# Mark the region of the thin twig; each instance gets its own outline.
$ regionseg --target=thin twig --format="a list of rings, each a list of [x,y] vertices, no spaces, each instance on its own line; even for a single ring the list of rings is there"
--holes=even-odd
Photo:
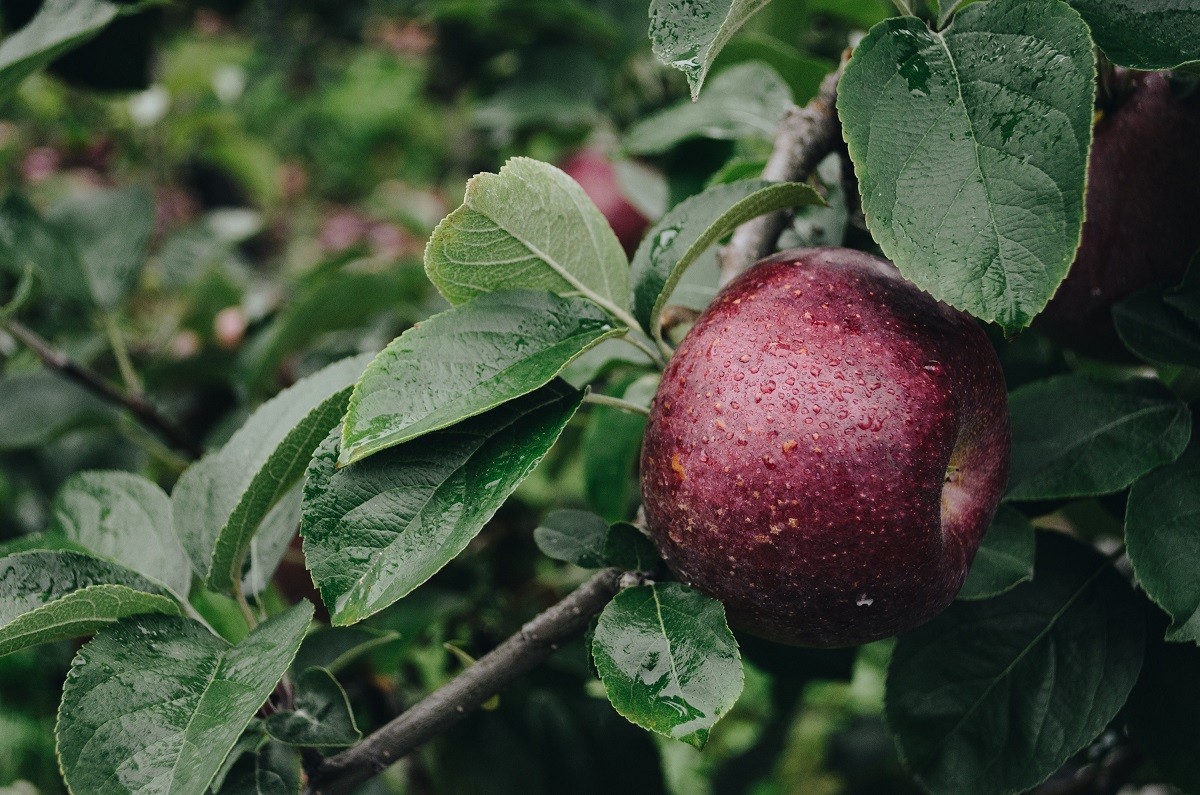
[[[589,392],[584,396],[584,402],[593,404],[606,406],[630,413],[639,414],[643,416],[649,416],[650,412],[648,408],[639,405],[623,399],[599,393]]]
[[[68,378],[108,402],[126,409],[147,428],[158,434],[175,448],[186,452],[195,459],[201,456],[203,451],[192,441],[184,430],[164,415],[144,397],[123,392],[93,370],[72,359],[65,353],[55,348],[37,333],[15,320],[9,319],[4,322],[4,329],[33,352],[44,365]]]
[[[843,58],[842,66],[825,78],[816,97],[804,108],[793,106],[781,122],[776,135],[773,150],[763,171],[763,178],[772,181],[802,181],[808,178],[822,160],[835,149],[840,139],[840,128],[836,108],[837,88],[845,62]],[[727,284],[764,256],[772,253],[789,217],[788,211],[780,211],[753,219],[737,228],[729,244],[720,251],[721,285]]]
[[[557,651],[563,643],[582,635],[593,617],[603,609],[628,578],[619,569],[605,569],[595,575],[565,598],[526,624],[517,632],[445,685],[432,693],[353,747],[324,761],[310,778],[306,795],[342,795],[355,791],[360,785],[458,722],[508,685]]]

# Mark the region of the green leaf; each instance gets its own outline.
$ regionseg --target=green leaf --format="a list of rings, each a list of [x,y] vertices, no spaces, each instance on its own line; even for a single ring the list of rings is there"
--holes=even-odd
[[[336,625],[349,625],[372,615],[414,590],[463,550],[517,486],[547,453],[580,403],[583,395],[558,381],[476,417],[338,470],[338,431],[330,435],[315,453],[306,478],[302,528],[307,564]]]
[[[395,631],[378,629],[361,625],[353,627],[327,627],[319,629],[307,635],[293,664],[294,670],[302,671],[312,668],[323,668],[335,674],[373,650],[401,639],[401,633]]]
[[[650,0],[650,38],[654,54],[662,63],[684,72],[689,84],[693,100],[699,95],[706,76],[718,54],[731,37],[755,13],[768,4],[769,0]]]
[[[303,484],[298,480],[269,511],[251,540],[247,555],[247,566],[241,582],[245,594],[260,594],[268,588],[272,578],[282,562],[299,530]]]
[[[836,64],[826,60],[813,57],[772,35],[747,31],[735,37],[724,47],[717,63],[717,71],[735,64],[756,61],[766,64],[776,71],[787,83],[795,103],[803,105],[817,95],[821,84],[826,75],[835,70]]]
[[[22,273],[31,266],[55,296],[80,302],[87,302],[90,297],[90,290],[72,249],[62,237],[59,231],[46,222],[24,196],[11,192],[0,205],[0,266],[14,275]]]
[[[23,80],[63,54],[96,35],[120,14],[120,6],[104,0],[46,0],[30,22],[0,41],[0,102],[6,100]]]
[[[312,618],[313,606],[303,601],[256,627],[243,641],[233,646],[188,619],[153,616],[127,620],[101,632],[78,653],[66,680],[56,728],[59,758],[66,783],[73,793],[125,792],[204,793],[251,719],[275,688],[295,654]]]
[[[1012,332],[1027,326],[1053,295],[1071,265],[1080,239],[1086,169],[1091,139],[1095,70],[1093,50],[1086,24],[1069,6],[1055,0],[993,0],[960,10],[950,28],[936,33],[915,17],[894,18],[878,24],[856,49],[839,86],[838,107],[851,157],[857,170],[867,223],[876,241],[905,277],[936,298]]]
[[[1174,288],[1152,286],[1122,300],[1113,307],[1113,319],[1116,330],[1123,343],[1133,353],[1151,363],[1200,367],[1200,323],[1194,321],[1167,300]]]
[[[1191,418],[1186,405],[1173,396],[1161,383],[1144,378],[1122,383],[1103,382],[1080,374],[1068,374],[1029,384],[1011,393],[1012,458],[1007,499],[1034,500],[1101,495],[1122,490],[1144,474],[1181,456],[1191,434]]]
[[[347,696],[335,677],[324,668],[308,668],[295,683],[295,705],[293,709],[274,713],[265,720],[266,733],[278,741],[289,745],[314,748],[333,748],[348,747],[358,742],[363,737],[356,724]]]
[[[1145,662],[1137,684],[1130,697],[1127,709],[1131,732],[1139,747],[1151,761],[1159,774],[1172,784],[1187,792],[1200,791],[1200,756],[1196,752],[1195,738],[1200,735],[1200,649],[1191,644],[1167,643],[1157,632],[1166,623],[1164,619],[1158,627],[1153,621],[1149,624]]]
[[[1036,537],[1033,525],[1027,517],[1010,506],[1002,504],[983,539],[958,598],[964,600],[988,599],[1007,592],[1019,584],[1031,580],[1034,572]]]
[[[634,525],[626,522],[618,522],[609,527],[604,546],[604,559],[606,564],[630,571],[652,571],[658,567],[660,558],[652,540]]]
[[[465,203],[443,220],[433,232],[424,256],[427,275],[446,299],[456,305],[482,294],[513,289],[546,290],[564,296],[579,295],[592,301],[629,326],[637,326],[629,316],[630,291],[629,270],[623,249],[604,217],[575,181],[554,166],[521,156],[509,160],[498,174],[478,174],[467,183]]]
[[[590,409],[582,441],[584,489],[589,505],[609,522],[622,520],[629,517],[641,492],[637,479],[637,466],[647,419],[645,415],[603,405],[592,405]],[[648,408],[658,386],[659,375],[655,373],[642,376],[632,375],[615,383],[616,395],[634,404]]]
[[[685,270],[714,244],[745,222],[761,215],[792,207],[825,203],[811,186],[801,183],[773,183],[763,180],[746,180],[713,187],[680,203],[651,229],[636,252],[633,260],[635,317],[661,340],[660,315]]]
[[[685,140],[700,137],[722,140],[734,140],[751,137],[769,140],[775,136],[779,124],[792,104],[791,91],[786,82],[771,68],[761,63],[752,62],[733,66],[717,75],[704,95],[695,102],[685,101],[647,117],[630,128],[623,139],[623,147],[633,154],[652,155],[664,153]]]
[[[186,598],[191,584],[192,570],[188,557],[174,531],[170,499],[157,485],[137,475],[116,471],[80,472],[67,480],[58,493],[53,504],[52,528],[66,538],[83,546],[102,557],[110,559],[163,584],[177,596]]]
[[[178,614],[180,608],[163,586],[119,565],[83,554],[65,550],[20,552],[0,559],[0,655],[38,644],[86,635],[125,617],[142,613]]]
[[[1200,253],[1197,253],[1192,259],[1182,282],[1166,292],[1164,299],[1168,304],[1182,313],[1193,322],[1200,324]]]
[[[261,406],[232,437],[224,447],[192,466],[179,480],[171,497],[176,528],[195,569],[214,590],[228,590],[240,579],[253,536],[268,512],[300,478],[315,448],[342,417],[352,385],[372,358],[370,354],[341,360],[300,381]]]
[[[1090,25],[1093,38],[1108,58],[1119,65],[1141,70],[1163,70],[1200,60],[1200,7],[1190,0],[1068,0]]]
[[[541,552],[551,558],[589,569],[602,568],[605,564],[605,544],[609,528],[607,522],[601,517],[588,511],[569,509],[561,509],[548,514],[534,531],[534,540]]]
[[[123,188],[99,189],[72,196],[52,208],[47,220],[72,247],[77,261],[86,279],[92,301],[101,308],[110,310],[117,306],[134,287],[144,261],[154,222],[153,200],[148,191],[137,186]]]
[[[886,716],[903,759],[920,784],[931,793],[987,795],[1022,792],[1037,785],[1101,733],[1122,707],[1138,676],[1143,654],[1143,611],[1127,581],[1096,551],[1057,533],[1041,533],[1037,543],[1038,566],[1033,580],[991,600],[956,602],[929,623],[901,637],[894,650],[886,685]]]
[[[40,447],[77,428],[110,423],[116,416],[116,412],[97,397],[66,378],[48,370],[43,370],[0,376],[0,404],[4,409],[0,414],[0,450],[16,450]]]
[[[215,795],[299,795],[301,784],[301,759],[298,751],[280,743],[269,742],[250,753],[240,754],[218,787],[214,782]]]
[[[582,298],[561,298],[551,293],[520,290],[485,294],[422,322],[397,338],[372,362],[354,388],[344,420],[339,466],[344,466],[401,443],[484,412],[549,383],[572,360],[604,339],[622,333],[598,307]]]
[[[11,298],[0,305],[0,323],[15,317],[19,311],[23,308],[32,296],[35,278],[33,265],[27,263],[14,290]]]
[[[706,742],[711,728],[735,703],[743,688],[743,671],[737,644],[727,624],[722,604],[676,582],[634,587],[619,593],[599,616],[591,646],[597,669],[613,707],[631,722],[668,737],[682,740],[701,749]]]
[[[1131,489],[1126,511],[1126,544],[1135,577],[1148,594],[1173,620],[1167,636],[1171,641],[1200,643],[1200,581],[1194,576],[1200,563],[1200,447],[1193,446],[1176,461],[1142,478]]]

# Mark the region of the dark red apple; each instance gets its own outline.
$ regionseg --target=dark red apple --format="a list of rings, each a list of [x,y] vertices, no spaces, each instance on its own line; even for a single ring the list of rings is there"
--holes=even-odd
[[[1181,280],[1192,255],[1200,248],[1200,95],[1185,99],[1174,96],[1168,78],[1160,73],[1133,76],[1117,107],[1107,112],[1095,126],[1086,199],[1086,216],[1080,247],[1071,271],[1036,323],[1052,340],[1086,354],[1108,356],[1121,350],[1110,316],[1114,302],[1157,282]]]
[[[583,149],[573,155],[561,164],[562,170],[574,179],[597,206],[615,232],[628,256],[632,256],[649,225],[649,220],[627,199],[618,182],[614,165],[604,154],[594,149]]]
[[[954,600],[1006,486],[1010,444],[1006,389],[996,354],[980,327],[969,317],[938,302],[903,279],[891,264],[853,249],[819,248],[788,251],[763,261],[723,290],[686,336],[666,370],[651,410],[641,458],[643,498],[648,526],[670,568],[683,581],[724,602],[732,626],[780,643],[824,647],[853,645],[887,637],[926,622]]]

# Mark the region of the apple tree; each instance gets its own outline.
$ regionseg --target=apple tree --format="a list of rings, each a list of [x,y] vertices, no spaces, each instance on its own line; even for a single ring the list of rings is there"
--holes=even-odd
[[[75,428],[103,424],[124,434],[100,456],[65,456],[43,515],[0,548],[0,656],[74,643],[52,734],[62,782],[71,793],[474,791],[453,770],[473,753],[497,765],[520,762],[508,692],[533,676],[575,683],[520,703],[565,770],[526,771],[539,791],[572,786],[589,764],[602,771],[596,791],[692,792],[698,770],[710,792],[786,791],[768,781],[794,712],[824,679],[881,677],[883,716],[907,785],[942,793],[1096,792],[1149,781],[1200,791],[1200,454],[1191,436],[1200,387],[1200,3],[1193,0],[896,0],[894,14],[872,4],[754,0],[655,0],[645,3],[563,3],[555,12],[505,0],[482,10],[430,3],[445,36],[472,29],[525,48],[539,25],[602,37],[628,26],[644,73],[606,140],[565,158],[529,129],[566,117],[597,128],[584,71],[569,47],[536,52],[519,75],[500,57],[481,73],[501,86],[478,104],[497,164],[456,185],[415,246],[422,272],[319,267],[272,320],[216,310],[241,288],[217,276],[187,284],[217,350],[248,345],[198,376],[127,346],[123,326],[153,294],[185,289],[171,257],[221,257],[254,244],[244,216],[226,209],[162,242],[162,197],[129,180],[38,203],[14,188],[0,206],[5,366],[0,439],[5,450],[37,451]],[[462,78],[452,67],[414,82],[367,52],[304,113],[272,96],[287,86],[265,80],[247,128],[292,118],[289,143],[233,137],[219,149],[253,175],[242,154],[256,145],[325,164],[312,177],[329,196],[353,195],[397,127],[432,151],[450,150],[456,112],[427,98]],[[106,0],[45,0],[0,39],[0,102],[48,67],[72,80],[68,56],[145,13],[156,30],[165,9]],[[812,5],[845,18],[824,62],[766,35]],[[756,738],[715,773],[703,766],[732,720]],[[169,142],[229,134],[225,109],[215,103]],[[351,213],[321,234],[377,243],[389,232]],[[277,390],[286,355],[317,346],[318,331],[341,335]],[[461,65],[408,28],[387,28],[384,40]],[[356,323],[412,300],[398,336]],[[434,183],[440,168],[406,152],[405,176]],[[306,5],[303,29],[337,30],[329,9]],[[210,103],[248,89],[226,70]],[[386,666],[413,674],[400,694],[376,672]],[[406,790],[382,789],[400,762],[411,766]],[[419,755],[447,736],[458,738],[434,766]],[[220,369],[238,370],[238,390],[211,389]],[[162,121],[148,88],[132,111]],[[533,522],[508,519],[521,501],[539,506]],[[104,355],[71,319],[90,318]],[[445,616],[478,630],[461,643]],[[523,562],[503,578],[501,557],[518,554]],[[162,154],[134,134],[123,146]],[[129,445],[153,452],[129,466]]]

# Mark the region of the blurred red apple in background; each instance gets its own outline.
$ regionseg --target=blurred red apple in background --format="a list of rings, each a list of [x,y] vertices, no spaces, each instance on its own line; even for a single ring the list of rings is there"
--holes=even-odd
[[[561,164],[561,169],[575,180],[597,206],[615,232],[628,256],[632,256],[651,222],[627,198],[618,182],[614,164],[600,151],[593,149],[583,149],[572,155]]]

